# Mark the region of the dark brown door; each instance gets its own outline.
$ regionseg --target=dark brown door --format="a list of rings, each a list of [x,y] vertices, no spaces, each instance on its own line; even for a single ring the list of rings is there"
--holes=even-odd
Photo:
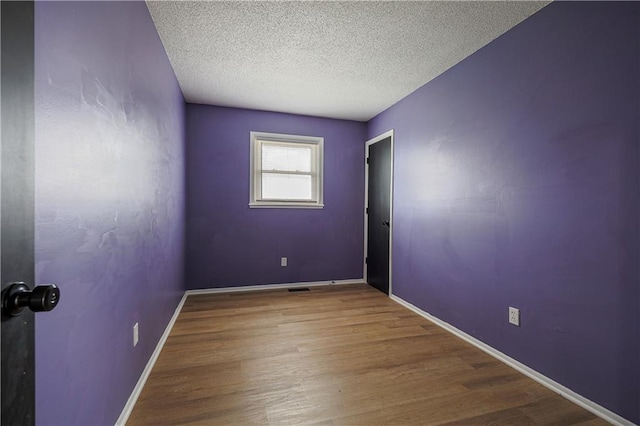
[[[389,294],[389,274],[390,270],[389,257],[390,252],[391,200],[391,171],[392,149],[391,136],[390,136],[369,145],[367,162],[368,170],[368,184],[367,193],[368,197],[367,222],[367,257],[366,261],[367,271],[367,282],[374,287],[385,293]]]
[[[34,11],[33,2],[21,1],[1,1],[1,166],[0,206],[1,219],[0,238],[0,277],[3,291],[13,282],[25,282],[32,288],[34,281],[34,46],[33,25]],[[1,332],[1,425],[30,425],[35,423],[34,330],[34,314],[27,308],[17,317],[8,317],[3,306]]]

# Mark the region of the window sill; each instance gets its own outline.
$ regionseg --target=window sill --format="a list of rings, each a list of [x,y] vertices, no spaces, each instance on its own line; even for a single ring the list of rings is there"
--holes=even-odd
[[[324,204],[308,203],[302,203],[288,202],[284,203],[270,202],[262,202],[260,203],[249,203],[249,208],[284,208],[307,209],[320,209],[324,208]]]

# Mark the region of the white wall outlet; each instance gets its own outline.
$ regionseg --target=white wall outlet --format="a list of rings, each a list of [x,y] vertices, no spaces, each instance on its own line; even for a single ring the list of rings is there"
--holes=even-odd
[[[509,323],[514,325],[516,326],[520,326],[520,312],[518,308],[510,307],[509,308]]]
[[[281,257],[281,265],[282,267],[286,267],[287,265],[287,257]]]
[[[139,340],[139,331],[138,322],[136,322],[133,327],[133,347],[137,347],[136,346]]]

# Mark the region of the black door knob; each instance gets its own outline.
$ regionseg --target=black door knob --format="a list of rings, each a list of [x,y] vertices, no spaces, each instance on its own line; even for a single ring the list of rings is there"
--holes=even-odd
[[[11,285],[2,291],[2,306],[3,316],[17,316],[27,307],[34,312],[52,311],[57,305],[60,298],[60,289],[54,284],[38,286],[31,290],[25,283],[19,282]]]
[[[382,225],[389,227],[390,226],[390,222],[388,221],[382,221]]]

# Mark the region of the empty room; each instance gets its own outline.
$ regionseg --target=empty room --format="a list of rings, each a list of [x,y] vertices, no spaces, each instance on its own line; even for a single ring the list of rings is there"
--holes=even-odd
[[[1,1],[1,186],[0,275],[2,283],[2,424],[52,426],[201,424],[206,425],[636,425],[640,423],[640,2],[632,1],[129,1]]]

